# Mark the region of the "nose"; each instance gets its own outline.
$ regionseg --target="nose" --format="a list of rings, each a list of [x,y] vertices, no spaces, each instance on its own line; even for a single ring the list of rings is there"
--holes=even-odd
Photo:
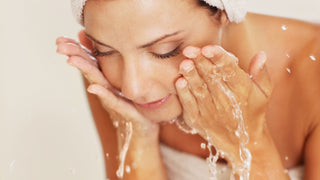
[[[142,64],[136,60],[132,60],[130,61],[126,61],[124,64],[124,70],[122,74],[121,92],[127,99],[131,100],[136,103],[142,104],[148,102],[148,95],[147,93],[149,88],[148,87],[148,81],[149,83],[148,76],[148,70],[144,68],[143,64]]]

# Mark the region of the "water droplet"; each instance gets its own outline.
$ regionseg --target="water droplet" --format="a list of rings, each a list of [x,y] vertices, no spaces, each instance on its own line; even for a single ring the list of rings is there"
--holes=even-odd
[[[125,97],[122,92],[119,92],[119,94],[121,97]]]
[[[253,75],[249,75],[249,78],[252,79],[253,77]]]
[[[119,126],[119,122],[118,121],[114,121],[113,123],[114,127],[118,128]]]
[[[10,163],[9,168],[13,168],[16,161],[17,160],[14,160]]]
[[[286,57],[289,58],[290,58],[290,56],[287,52]]]
[[[289,28],[285,25],[282,25],[281,28],[284,32],[285,31]]]
[[[239,139],[240,135],[240,134],[238,130],[236,132],[235,130],[235,134]]]
[[[177,120],[177,118],[172,120],[168,123],[171,124],[172,124],[176,122]]]
[[[309,56],[309,57],[312,61],[316,61],[316,58],[312,55]]]
[[[291,73],[291,69],[290,68],[286,68],[287,71],[290,75]]]
[[[127,164],[125,169],[127,173],[130,173],[131,171],[130,165],[129,167]]]
[[[201,145],[200,145],[202,149],[206,149],[206,144],[205,143],[201,143]]]
[[[15,160],[11,161],[11,163],[9,164],[9,168],[10,174],[13,173],[14,167],[16,160]]]
[[[180,118],[175,121],[178,128],[184,132],[188,134],[197,134],[197,131],[193,128],[189,127],[184,121],[184,120]]]
[[[109,153],[106,153],[106,157],[109,158]]]
[[[288,156],[285,156],[285,160],[287,161],[289,159]]]
[[[76,173],[76,168],[71,168],[69,169],[71,174],[75,175]]]
[[[258,144],[256,140],[254,143],[254,145],[257,145]]]

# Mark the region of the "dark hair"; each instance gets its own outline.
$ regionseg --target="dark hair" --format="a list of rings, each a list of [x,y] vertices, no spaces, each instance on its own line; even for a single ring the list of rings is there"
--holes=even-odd
[[[207,9],[211,12],[211,15],[214,15],[219,11],[217,7],[213,6],[212,6],[208,4],[204,1],[202,0],[198,0],[198,5]]]

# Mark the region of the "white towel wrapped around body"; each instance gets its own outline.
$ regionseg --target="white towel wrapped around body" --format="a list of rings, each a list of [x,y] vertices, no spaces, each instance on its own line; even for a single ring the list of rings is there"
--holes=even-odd
[[[209,180],[210,178],[209,167],[205,159],[203,159],[194,155],[178,151],[161,143],[160,147],[163,161],[166,168],[167,175],[169,180]],[[231,175],[231,169],[226,166],[227,165],[221,164],[217,164],[216,168],[217,172],[217,180],[229,180]],[[291,180],[303,180],[303,176],[304,168],[303,166],[299,166],[288,170],[289,175]]]
[[[247,1],[249,0],[202,0],[205,2],[210,5],[219,8],[217,9],[225,10],[230,21],[230,22],[234,22],[238,23],[242,21],[244,19],[247,12]],[[72,7],[72,11],[77,21],[82,25],[83,25],[83,11],[85,4],[87,0],[71,0]]]

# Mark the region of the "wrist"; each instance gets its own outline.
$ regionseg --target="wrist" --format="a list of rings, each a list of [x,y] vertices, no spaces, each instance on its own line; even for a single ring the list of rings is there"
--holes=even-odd
[[[252,157],[250,175],[250,179],[267,179],[265,180],[274,179],[289,179],[287,172],[284,167],[281,160],[281,157],[270,133],[269,132],[267,126],[263,126],[265,127],[261,131],[262,133],[254,138],[252,138],[251,142],[250,140],[247,146],[251,153]]]

